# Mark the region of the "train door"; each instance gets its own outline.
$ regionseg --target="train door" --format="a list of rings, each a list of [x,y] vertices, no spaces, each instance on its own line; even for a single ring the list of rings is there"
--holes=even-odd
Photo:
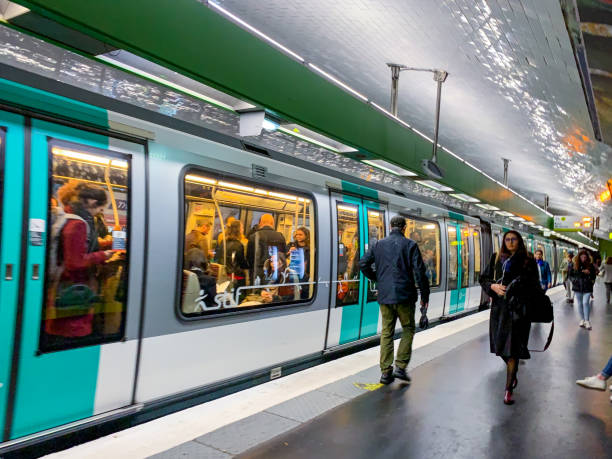
[[[26,207],[20,288],[23,293],[20,299],[10,392],[11,405],[5,425],[5,440],[17,438],[131,405],[135,374],[141,299],[144,237],[130,237],[144,230],[144,149],[141,145],[44,121],[33,119],[26,133],[23,153],[26,159]],[[20,200],[20,193],[11,191],[10,199]]]
[[[470,271],[469,228],[468,224],[447,220],[448,244],[447,250],[448,254],[448,268],[447,289],[450,291],[446,298],[445,311],[445,315],[451,315],[463,311],[466,307],[467,301]]]
[[[19,298],[19,284],[21,264],[21,243],[24,179],[24,117],[0,111],[0,251],[0,443],[7,438],[5,430],[10,412],[11,399],[9,395],[11,384],[13,352],[15,328]]]
[[[386,208],[379,203],[347,195],[332,194],[332,207],[337,228],[333,236],[333,246],[336,250],[332,278],[332,290],[334,298],[331,305],[330,328],[327,345],[332,346],[349,342],[375,335],[377,331],[379,313],[376,286],[360,273],[358,262],[372,244],[386,235]]]
[[[469,257],[469,291],[467,301],[467,306],[471,308],[474,307],[479,306],[481,297],[479,281],[481,266],[481,230],[479,226],[471,225],[469,227],[469,246],[470,250]]]

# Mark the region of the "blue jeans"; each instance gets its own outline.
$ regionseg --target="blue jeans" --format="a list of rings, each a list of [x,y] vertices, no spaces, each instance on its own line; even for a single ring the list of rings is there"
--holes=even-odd
[[[574,291],[575,301],[578,307],[582,320],[588,321],[590,316],[590,299],[592,294],[589,292],[578,292]]]
[[[606,379],[610,378],[611,375],[612,377],[612,358],[611,356],[607,364],[601,373]]]

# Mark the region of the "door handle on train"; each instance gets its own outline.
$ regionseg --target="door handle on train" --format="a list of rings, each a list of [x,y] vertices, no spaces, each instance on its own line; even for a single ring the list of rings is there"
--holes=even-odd
[[[8,281],[13,280],[13,264],[11,263],[7,263],[5,266],[5,280],[7,280]]]
[[[38,264],[33,264],[32,267],[32,280],[39,280],[40,276],[39,272],[40,270],[40,265]]]

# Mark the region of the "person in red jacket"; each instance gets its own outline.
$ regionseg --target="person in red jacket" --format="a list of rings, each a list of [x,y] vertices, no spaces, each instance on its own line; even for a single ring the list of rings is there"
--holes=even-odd
[[[57,287],[49,289],[49,295],[45,329],[49,343],[56,341],[63,343],[66,338],[79,338],[91,335],[94,311],[94,307],[90,303],[78,304],[79,298],[91,297],[97,294],[99,289],[94,266],[104,264],[113,254],[112,250],[100,251],[93,217],[103,210],[109,200],[105,190],[98,186],[82,183],[76,187],[74,198],[68,203],[64,203],[64,210],[68,217],[60,232],[57,262],[63,266]]]

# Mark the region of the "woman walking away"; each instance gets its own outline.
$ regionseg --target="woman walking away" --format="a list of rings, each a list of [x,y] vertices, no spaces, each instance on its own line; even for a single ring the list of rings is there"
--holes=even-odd
[[[577,306],[580,312],[581,319],[579,326],[591,331],[592,327],[590,321],[590,299],[592,295],[594,281],[596,277],[596,269],[593,265],[590,256],[586,250],[580,250],[574,261],[574,265],[572,271],[572,285]]]
[[[610,298],[612,287],[612,256],[608,256],[606,262],[606,263],[601,266],[600,271],[598,275],[603,278],[605,284],[606,294],[606,304],[610,304]]]
[[[490,318],[490,348],[491,352],[501,357],[506,364],[507,370],[504,403],[510,405],[514,403],[513,396],[513,389],[518,385],[517,376],[519,359],[529,359],[530,355],[527,347],[530,329],[530,322],[526,313],[526,300],[536,294],[540,287],[538,268],[534,259],[529,256],[521,236],[518,232],[511,230],[504,234],[502,246],[499,253],[493,255],[487,267],[480,277],[480,284],[489,296],[493,299]]]

